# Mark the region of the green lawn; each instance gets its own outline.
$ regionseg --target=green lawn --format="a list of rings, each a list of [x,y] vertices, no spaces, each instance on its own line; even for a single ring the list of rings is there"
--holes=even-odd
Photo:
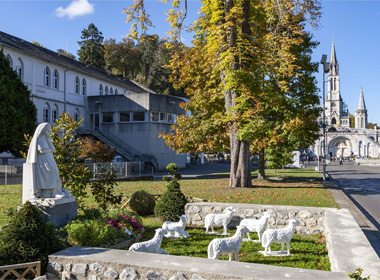
[[[264,251],[261,243],[247,242],[243,242],[239,254],[239,261],[246,262],[272,265],[330,271],[330,264],[324,236],[314,236],[302,237],[295,234],[290,244],[291,256],[277,257],[265,257],[257,251]],[[211,240],[215,238],[223,238],[223,236],[210,234],[205,234],[205,228],[191,227],[187,226],[186,229],[191,236],[183,239],[170,239],[164,238],[161,247],[172,255],[207,258],[207,247]],[[151,239],[155,233],[155,229],[161,227],[162,223],[158,218],[148,217],[143,219],[145,232],[141,241],[145,241]],[[271,251],[277,251],[281,250],[281,244],[272,244]],[[253,240],[258,240],[257,233],[250,233]],[[228,260],[228,255],[222,255],[217,259]],[[228,229],[230,236],[234,234],[235,230]],[[217,227],[216,232],[222,233],[223,229]]]
[[[231,189],[228,185],[228,173],[222,174],[218,174],[204,178],[180,181],[182,191],[187,196],[205,199],[215,202],[279,205],[307,206],[314,207],[338,207],[329,190],[323,186],[320,174],[311,169],[286,169],[284,170],[266,170],[267,180],[253,180],[254,188],[243,188]],[[22,189],[21,185],[2,185],[0,188],[0,226],[5,225],[8,221],[4,211],[12,207],[15,208],[21,204],[22,196]],[[120,182],[116,189],[116,193],[133,194],[135,191],[143,189],[153,194],[163,194],[166,190],[166,182],[162,181],[133,181],[129,182]],[[85,201],[88,206],[95,206],[93,199],[89,198]],[[252,171],[253,178],[257,177],[257,171]]]

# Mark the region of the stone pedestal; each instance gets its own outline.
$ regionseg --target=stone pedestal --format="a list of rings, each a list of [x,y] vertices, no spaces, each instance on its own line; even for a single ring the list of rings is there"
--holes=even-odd
[[[67,224],[77,216],[77,210],[78,208],[77,203],[75,200],[75,196],[66,196],[68,197],[59,198],[31,199],[29,200],[32,204],[37,206],[42,213],[44,219],[48,222],[54,223],[55,227],[59,227],[63,226]]]

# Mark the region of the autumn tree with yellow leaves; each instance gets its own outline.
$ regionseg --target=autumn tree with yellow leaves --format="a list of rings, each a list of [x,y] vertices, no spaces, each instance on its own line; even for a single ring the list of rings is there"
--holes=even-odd
[[[251,187],[250,153],[260,153],[260,177],[265,176],[263,162],[266,149],[285,145],[310,144],[317,137],[318,125],[314,121],[320,112],[317,106],[319,102],[315,80],[312,74],[317,71],[317,65],[311,62],[310,55],[316,44],[305,28],[307,23],[317,28],[321,9],[319,0],[202,0],[200,16],[190,29],[194,34],[193,47],[176,53],[171,61],[172,81],[175,86],[184,88],[191,101],[182,106],[193,113],[190,117],[180,116],[172,134],[161,135],[168,145],[179,152],[201,152],[229,150],[231,158],[230,187]],[[135,0],[132,6],[124,10],[127,15],[127,21],[133,21],[130,38],[144,40],[145,31],[152,25],[143,0]],[[167,19],[173,29],[168,34],[174,42],[179,39],[186,11],[187,0],[171,0],[173,8],[167,13]]]

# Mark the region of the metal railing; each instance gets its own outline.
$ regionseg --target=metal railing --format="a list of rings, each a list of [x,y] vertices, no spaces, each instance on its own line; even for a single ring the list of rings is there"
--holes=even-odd
[[[115,174],[117,179],[127,178],[149,176],[153,176],[154,168],[151,166],[144,165],[142,162],[138,161],[139,162],[128,162],[106,163],[82,163],[87,167],[93,172],[93,179],[99,179],[104,171],[110,171]],[[22,184],[23,166],[0,165],[0,185],[11,185]]]

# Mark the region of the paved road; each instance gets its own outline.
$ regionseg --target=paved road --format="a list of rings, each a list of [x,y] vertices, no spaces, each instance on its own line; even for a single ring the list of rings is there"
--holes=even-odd
[[[336,199],[341,207],[349,208],[354,217],[377,253],[380,258],[380,166],[360,165],[356,165],[352,163],[345,162],[343,165],[339,165],[337,161],[326,167],[327,173],[344,193],[347,199],[340,198]]]

